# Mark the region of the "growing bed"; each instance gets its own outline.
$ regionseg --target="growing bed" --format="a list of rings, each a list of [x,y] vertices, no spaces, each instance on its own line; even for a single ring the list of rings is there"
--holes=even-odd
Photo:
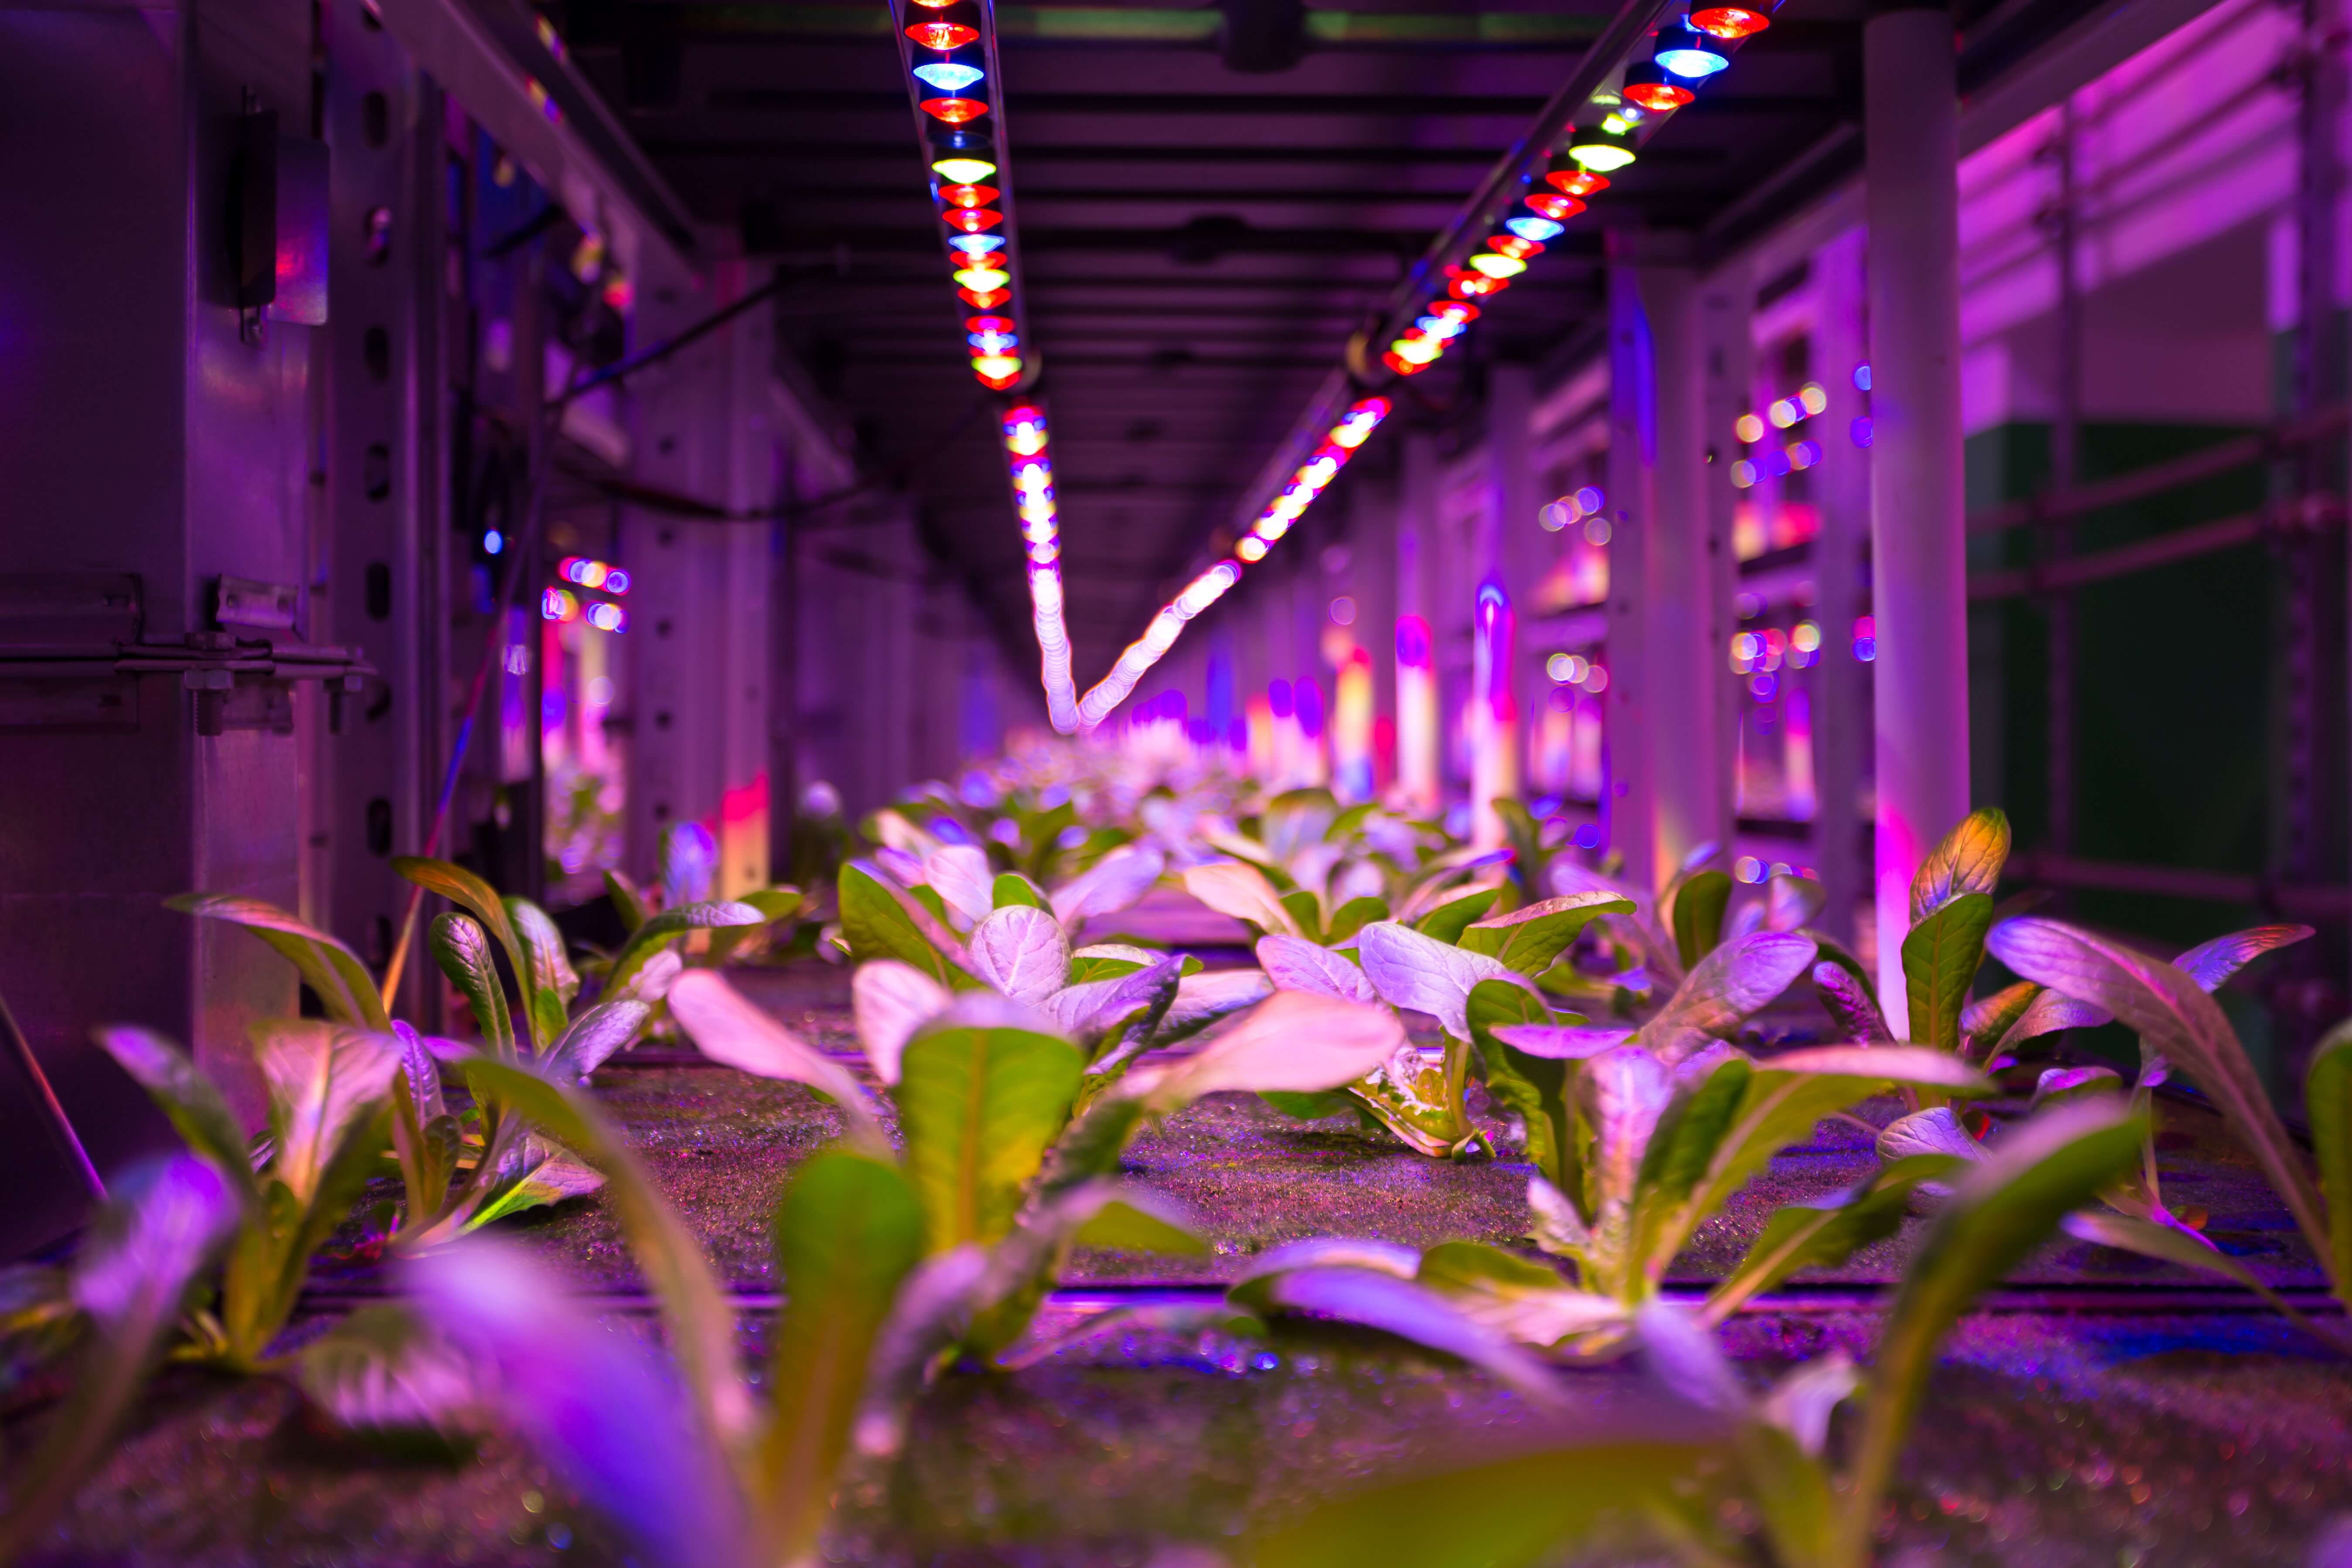
[[[2294,1563],[2352,1499],[2352,1367],[2239,1291],[2168,1267],[2073,1241],[2045,1247],[1956,1335],[1905,1460],[1888,1561],[2105,1565]],[[922,1399],[906,1458],[887,1474],[852,1473],[826,1553],[836,1562],[1209,1564],[1241,1530],[1395,1467],[1452,1463],[1533,1436],[1546,1420],[1585,1431],[1660,1405],[1637,1361],[1564,1373],[1570,1414],[1546,1418],[1485,1377],[1351,1329],[1290,1326],[1266,1342],[1126,1331],[1064,1351],[1017,1374],[949,1373]],[[394,1463],[326,1430],[280,1385],[181,1372],[165,1375],[118,1451],[79,1496],[45,1563],[402,1563],[629,1562],[620,1539],[512,1441],[493,1438],[467,1461],[418,1454]],[[1509,1160],[1437,1163],[1342,1121],[1292,1123],[1253,1097],[1215,1096],[1137,1139],[1129,1174],[1197,1211],[1215,1249],[1191,1259],[1080,1253],[1040,1327],[1050,1332],[1150,1293],[1207,1293],[1249,1255],[1307,1235],[1359,1235],[1420,1247],[1454,1237],[1522,1247],[1528,1167]],[[740,1300],[741,1333],[757,1342],[782,1287],[768,1256],[768,1218],[786,1174],[840,1130],[840,1117],[804,1090],[649,1052],[606,1068],[594,1083]],[[2212,1237],[2300,1304],[2323,1310],[2322,1274],[2258,1174],[2201,1109],[2164,1105],[2167,1190],[2208,1209]],[[1916,1220],[1838,1270],[1801,1279],[1735,1321],[1726,1342],[1759,1371],[1841,1346],[1865,1356],[1874,1336],[1873,1288],[1895,1277],[1922,1228]],[[1727,1268],[1774,1205],[1855,1181],[1874,1163],[1863,1132],[1826,1122],[1813,1143],[1784,1152],[1687,1250],[1675,1272],[1696,1282]],[[613,1215],[593,1199],[503,1227],[597,1300],[626,1332],[656,1330]],[[755,975],[744,987],[821,1045],[849,1050],[845,973],[809,964]],[[320,1272],[293,1331],[305,1334],[388,1288],[383,1269],[354,1257]],[[37,1411],[13,1423],[9,1448],[29,1443]]]

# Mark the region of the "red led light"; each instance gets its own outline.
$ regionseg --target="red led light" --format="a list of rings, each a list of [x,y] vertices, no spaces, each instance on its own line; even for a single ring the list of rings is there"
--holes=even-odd
[[[964,302],[977,310],[991,310],[1010,302],[1012,296],[1008,289],[977,290],[961,287],[956,292]]]
[[[1017,330],[1015,322],[1010,317],[984,314],[969,317],[965,323],[968,331],[975,333],[1009,333]]]
[[[914,4],[934,10],[943,10],[957,3],[957,0],[913,0]]]
[[[975,41],[980,36],[976,29],[965,25],[942,21],[919,23],[906,29],[907,36],[919,46],[941,51],[949,51]]]
[[[1490,249],[1504,256],[1517,259],[1523,259],[1542,253],[1545,247],[1541,243],[1509,235],[1489,236],[1487,243]]]
[[[988,112],[988,106],[981,100],[958,97],[948,97],[924,100],[919,107],[947,124],[959,125],[976,120]]]
[[[961,208],[983,207],[999,199],[1000,193],[996,188],[977,184],[944,185],[939,192],[940,199],[951,206]]]
[[[1456,278],[1449,284],[1449,293],[1456,300],[1470,300],[1501,291],[1508,285],[1506,279],[1488,278],[1475,273]]]
[[[1760,12],[1736,5],[1716,5],[1694,10],[1689,16],[1689,24],[1697,30],[1721,39],[1735,40],[1748,37],[1766,29],[1769,25],[1769,16]]]
[[[1546,181],[1565,195],[1576,197],[1587,196],[1605,188],[1611,184],[1604,176],[1584,170],[1555,170],[1546,174]]]
[[[1431,302],[1424,313],[1448,320],[1466,323],[1478,319],[1481,313],[1477,307],[1464,300],[1452,300]]]
[[[1570,196],[1548,193],[1538,193],[1526,197],[1524,205],[1540,216],[1552,221],[1564,221],[1585,210],[1585,204]]]
[[[951,228],[969,234],[977,234],[995,226],[1003,221],[1003,214],[993,210],[958,208],[942,214],[943,221]]]
[[[1382,363],[1400,376],[1411,376],[1428,367],[1405,360],[1392,350],[1383,353]]]
[[[1623,89],[1623,97],[1646,110],[1655,112],[1668,112],[1694,100],[1695,95],[1686,88],[1670,80],[1646,83],[1628,83]]]
[[[974,370],[976,379],[992,390],[1006,390],[1015,385],[1021,378],[1021,373],[1017,370],[1006,375],[995,376]]]

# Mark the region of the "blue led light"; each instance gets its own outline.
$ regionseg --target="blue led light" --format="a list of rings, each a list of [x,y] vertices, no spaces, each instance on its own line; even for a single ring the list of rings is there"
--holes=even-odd
[[[1503,226],[1518,237],[1539,243],[1549,240],[1564,232],[1564,226],[1541,217],[1528,216],[1507,218]]]
[[[1872,373],[1870,363],[1864,363],[1857,365],[1853,374],[1853,382],[1856,389],[1863,392],[1872,391]]]
[[[942,92],[952,94],[959,92],[982,79],[984,74],[981,69],[968,65],[951,62],[938,62],[914,67],[913,75]]]
[[[1446,341],[1462,334],[1467,324],[1457,318],[1433,316],[1418,317],[1414,326],[1427,337],[1438,341]]]
[[[1017,335],[1007,333],[975,332],[968,335],[968,344],[982,353],[995,354],[1010,353],[1018,346]]]
[[[1729,60],[1716,41],[1685,23],[1674,23],[1659,28],[1654,61],[1671,74],[1689,79],[1702,79],[1727,68]]]
[[[494,529],[487,531],[483,541],[485,552],[494,555],[501,553],[505,542],[503,536],[499,531]]]
[[[1003,237],[989,235],[960,235],[950,237],[947,243],[950,248],[971,257],[982,257],[1003,247],[1006,242]]]

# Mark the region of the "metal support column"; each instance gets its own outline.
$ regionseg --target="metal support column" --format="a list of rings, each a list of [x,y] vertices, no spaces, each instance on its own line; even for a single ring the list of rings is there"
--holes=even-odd
[[[1665,873],[1655,862],[1656,786],[1648,734],[1654,708],[1645,665],[1650,536],[1654,508],[1653,472],[1656,450],[1656,366],[1651,326],[1643,307],[1637,268],[1612,259],[1607,272],[1611,400],[1607,490],[1612,526],[1605,656],[1610,677],[1605,697],[1604,756],[1600,819],[1602,844],[1622,858],[1622,876],[1638,888],[1655,888]]]
[[[1709,547],[1713,532],[1706,460],[1707,382],[1701,346],[1698,281],[1680,236],[1612,233],[1609,277],[1612,408],[1609,491],[1613,509],[1608,630],[1608,757],[1602,805],[1605,842],[1624,856],[1624,875],[1638,886],[1661,885],[1699,845],[1727,841],[1732,819],[1723,767],[1721,668],[1728,605],[1716,604],[1720,563]]]
[[[1911,879],[1922,856],[1969,808],[1969,725],[1958,287],[1958,109],[1954,20],[1947,6],[1882,11],[1864,25],[1866,206],[1874,436],[1872,484],[1876,822],[1874,885],[1880,997],[1899,1037],[1908,1026],[1899,965]]]
[[[1396,698],[1396,793],[1401,806],[1413,813],[1434,814],[1441,805],[1437,698],[1431,615],[1431,568],[1436,536],[1437,459],[1433,437],[1424,430],[1409,431],[1402,444],[1396,528],[1396,621],[1392,629]]]
[[[1739,574],[1733,535],[1740,491],[1731,482],[1731,465],[1737,454],[1735,423],[1751,406],[1753,279],[1745,260],[1732,262],[1710,277],[1698,296],[1698,325],[1704,388],[1703,425],[1696,436],[1704,496],[1707,619],[1706,673],[1715,710],[1715,786],[1718,806],[1717,839],[1729,850],[1739,802],[1737,784],[1738,739],[1746,693],[1728,669],[1729,641],[1738,623],[1734,609]]]
[[[1531,367],[1502,362],[1490,367],[1486,393],[1485,500],[1478,516],[1475,584],[1483,592],[1490,583],[1499,584],[1517,619],[1527,616],[1540,572],[1539,542],[1544,538],[1538,524],[1530,433],[1535,399]],[[1495,797],[1518,795],[1526,764],[1522,752],[1521,696],[1535,685],[1524,665],[1533,655],[1533,638],[1512,637],[1509,654],[1493,666],[1486,690],[1473,692],[1479,754],[1474,768],[1475,833],[1481,843],[1500,843],[1502,831],[1489,804]]]
[[[1869,423],[1873,397],[1857,384],[1859,372],[1868,362],[1864,234],[1853,228],[1817,250],[1811,263],[1819,302],[1815,335],[1818,376],[1830,399],[1825,425],[1830,456],[1817,470],[1821,523],[1814,545],[1817,593],[1813,614],[1822,639],[1810,685],[1815,766],[1814,863],[1826,896],[1822,929],[1843,942],[1853,942],[1856,913],[1869,888],[1860,802],[1871,747],[1869,673],[1853,656],[1854,623],[1868,611],[1866,551],[1870,515],[1874,428]]]

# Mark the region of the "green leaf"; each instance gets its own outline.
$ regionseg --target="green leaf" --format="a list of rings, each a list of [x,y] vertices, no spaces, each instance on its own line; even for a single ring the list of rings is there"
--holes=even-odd
[[[1755,1241],[1708,1296],[1702,1314],[1708,1323],[1719,1323],[1749,1300],[1808,1268],[1831,1268],[1843,1264],[1860,1247],[1893,1235],[1900,1226],[1912,1193],[1924,1181],[1943,1177],[1960,1168],[1962,1162],[1948,1155],[1913,1155],[1883,1167],[1863,1183],[1823,1197],[1790,1205],[1774,1211]]]
[[[1265,874],[1256,867],[1237,860],[1193,867],[1183,871],[1181,879],[1186,891],[1209,909],[1253,926],[1258,934],[1306,935]]]
[[[548,914],[536,904],[519,897],[504,900],[510,921],[524,950],[530,968],[529,984],[532,990],[553,992],[566,1008],[577,997],[582,981],[570,961],[564,938]]]
[[[716,900],[682,905],[663,910],[637,928],[614,961],[607,984],[607,993],[619,991],[665,945],[698,929],[757,928],[767,923],[765,915],[755,906],[733,900]]]
[[[217,1088],[180,1047],[159,1034],[134,1026],[110,1026],[93,1030],[93,1038],[157,1103],[192,1150],[219,1167],[248,1203],[258,1203],[258,1191],[253,1180],[251,1143]]]
[[[992,907],[996,909],[1023,906],[1049,910],[1050,904],[1041,890],[1030,879],[1017,872],[1006,872],[997,875],[992,885]]]
[[[1912,1040],[1938,1049],[1958,1052],[1965,1043],[1959,1021],[1983,960],[1985,939],[1991,923],[1993,900],[1987,893],[1961,892],[1946,899],[1911,930],[1903,943],[1902,953]]]
[[[1504,891],[1499,886],[1473,891],[1439,905],[1415,921],[1412,928],[1439,942],[1453,945],[1461,945],[1465,932],[1475,922],[1486,920]]]
[[[2000,1042],[2043,989],[2030,982],[2019,981],[1966,1006],[1961,1015],[1958,1027],[1971,1056],[1980,1060],[1990,1057],[1992,1047]]]
[[[165,900],[166,907],[201,918],[220,920],[244,927],[293,963],[331,1019],[357,1026],[385,1030],[390,1024],[374,979],[358,955],[335,938],[266,901],[232,895],[192,893]]]
[[[1975,810],[1949,832],[1923,860],[1912,881],[1909,900],[1909,923],[1914,928],[1957,898],[1969,894],[1992,895],[2011,849],[2011,826],[2003,812],[1990,807]]]
[[[808,900],[797,888],[781,885],[744,892],[736,901],[757,910],[764,919],[761,926],[743,925],[712,930],[708,949],[709,961],[712,966],[720,966],[730,961],[741,945],[765,928],[795,915],[807,907]]]
[[[0,1511],[0,1562],[11,1562],[47,1534],[85,1476],[97,1466],[185,1309],[192,1288],[236,1222],[240,1203],[220,1169],[202,1157],[181,1154],[118,1177],[75,1263],[73,1292],[93,1328],[64,1406],[51,1420],[29,1462],[14,1463],[5,1505]]]
[[[274,1152],[269,1169],[307,1208],[319,1195],[329,1168],[345,1158],[345,1145],[363,1133],[387,1105],[405,1053],[397,1037],[308,1019],[280,1019],[257,1022],[250,1031],[256,1057],[268,1091]]]
[[[1351,899],[1334,911],[1327,935],[1330,942],[1336,944],[1344,942],[1371,922],[1390,919],[1389,905],[1380,898],[1367,895]]]
[[[1375,1329],[1456,1358],[1508,1384],[1538,1407],[1554,1408],[1560,1403],[1560,1392],[1549,1368],[1497,1329],[1488,1325],[1435,1289],[1377,1268],[1330,1266],[1281,1267],[1275,1253],[1259,1259],[1260,1271],[1237,1283],[1228,1293],[1228,1302],[1269,1316],[1282,1311],[1331,1319]]]
[[[461,1230],[470,1232],[530,1208],[553,1205],[598,1192],[605,1184],[602,1173],[571,1155],[559,1145],[541,1138],[527,1137],[508,1161],[508,1167],[484,1192],[480,1200],[464,1220]]]
[[[2305,1103],[2326,1215],[2329,1269],[2338,1298],[2352,1305],[2352,1024],[2341,1024],[2328,1033],[2313,1051],[2306,1072]]]
[[[1893,1034],[1868,989],[1847,968],[1832,961],[1824,960],[1813,965],[1812,977],[1819,998],[1841,1037],[1849,1044],[1868,1045],[1890,1041]]]
[[[1525,1053],[1496,1037],[1495,1027],[1517,1024],[1551,1025],[1555,1019],[1541,1001],[1520,985],[1490,978],[1473,986],[1465,1006],[1465,1017],[1485,1067],[1485,1081],[1491,1095],[1521,1116],[1526,1129],[1528,1157],[1549,1180],[1566,1190],[1571,1184],[1580,1186],[1572,1110],[1567,1100],[1570,1064]]]
[[[1138,1069],[1129,1077],[1122,1091],[1144,1100],[1155,1114],[1166,1114],[1204,1095],[1220,1091],[1317,1093],[1339,1089],[1379,1069],[1409,1043],[1400,1020],[1387,1008],[1302,992],[1276,992],[1243,1016],[1223,1026],[1205,1045],[1179,1060]]]
[[[1106,1203],[1076,1230],[1073,1238],[1075,1246],[1182,1256],[1204,1256],[1211,1250],[1208,1242],[1197,1232],[1144,1206],[1116,1198]]]
[[[1941,1208],[1898,1289],[1876,1355],[1841,1526],[1839,1563],[1866,1563],[1885,1490],[1920,1403],[1928,1372],[1955,1321],[1980,1292],[2005,1278],[2026,1255],[2049,1237],[2067,1214],[2092,1202],[2101,1189],[2126,1174],[2137,1163],[2147,1124],[2111,1104],[2076,1103],[2036,1117],[2011,1133],[1990,1161],[1970,1169]]]
[[[559,1081],[582,1079],[597,1069],[605,1060],[627,1046],[643,1030],[653,1011],[650,1003],[628,1000],[602,1003],[589,1009],[557,1036],[543,1055],[542,1065],[547,1076]]]
[[[971,971],[996,992],[1034,1007],[1068,984],[1073,948],[1062,925],[1049,910],[1015,906],[992,911],[973,928],[967,943]]]
[[[488,882],[474,873],[447,861],[416,857],[394,856],[390,864],[402,877],[467,910],[501,946],[520,983],[530,973],[525,952],[509,917],[504,902]]]
[[[1729,874],[1717,868],[1696,872],[1682,882],[1672,902],[1671,915],[1673,932],[1680,960],[1686,970],[1694,967],[1721,942],[1724,918],[1733,886]]]
[[[2176,958],[2173,963],[2210,994],[2237,972],[2265,952],[2299,942],[2315,934],[2312,927],[2294,924],[2255,927],[2225,934],[2186,951]]]
[[[1768,1005],[1811,967],[1818,949],[1811,938],[1794,933],[1756,932],[1716,947],[1696,964],[1657,1013],[1639,1031],[1638,1041],[1671,1066],[1705,1047],[1707,1041],[1728,1033],[1751,1014]]]
[[[607,869],[602,874],[607,898],[625,930],[632,932],[648,918],[649,913],[643,896],[634,881],[624,873],[614,869]]]
[[[847,1068],[808,1044],[746,998],[716,972],[704,970],[682,974],[673,987],[668,1000],[673,1016],[706,1056],[729,1066],[771,1079],[802,1083],[832,1100],[842,1110],[852,1136],[877,1152],[889,1145],[863,1088]]]
[[[1474,951],[1487,952],[1518,973],[1535,977],[1548,969],[1593,920],[1606,914],[1633,912],[1633,902],[1606,891],[1588,891],[1546,900],[1514,911],[1474,923],[1464,931],[1462,945]]]
[[[620,1128],[588,1096],[550,1082],[522,1066],[476,1057],[463,1063],[466,1078],[478,1100],[495,1098],[510,1106],[530,1124],[593,1162],[606,1176],[606,1193],[648,1287],[661,1304],[668,1344],[681,1364],[686,1382],[713,1432],[740,1435],[751,1424],[750,1400],[736,1370],[735,1321],[697,1237],[666,1200]]]
[[[961,968],[961,945],[934,917],[883,879],[878,871],[864,861],[852,861],[842,866],[837,883],[839,919],[853,958],[861,961],[895,957],[950,988],[970,989],[980,984]]]
[[[897,1093],[908,1170],[925,1210],[928,1250],[940,1253],[967,1240],[992,1244],[1010,1231],[1025,1184],[1039,1168],[1045,1150],[1064,1126],[1085,1065],[1077,1048],[1066,1040],[1014,1024],[1008,1007],[1004,1023],[961,1022],[956,1010],[919,1029],[902,1052]]]
[[[516,1042],[505,993],[484,929],[469,916],[451,910],[436,916],[428,929],[428,947],[438,967],[467,999],[490,1054],[509,1058],[516,1054]]]
[[[1370,1564],[1409,1563],[1415,1568],[1516,1568],[1551,1561],[1613,1511],[1637,1512],[1653,1500],[1671,1500],[1675,1489],[1717,1450],[1695,1440],[1604,1440],[1518,1456],[1434,1474],[1388,1480],[1309,1508],[1304,1516],[1251,1539],[1247,1560],[1256,1568],[1364,1568]]]
[[[1322,918],[1322,900],[1314,890],[1306,889],[1295,889],[1278,895],[1278,901],[1289,915],[1299,931],[1312,941],[1321,942]]]
[[[404,1444],[426,1437],[445,1454],[463,1451],[457,1446],[488,1426],[493,1405],[482,1370],[435,1332],[405,1304],[380,1304],[360,1308],[293,1355],[294,1381],[310,1404],[345,1429]]]
[[[1766,1421],[1743,1422],[1738,1441],[1746,1480],[1758,1505],[1777,1560],[1793,1564],[1824,1563],[1834,1546],[1836,1499],[1822,1463],[1805,1452],[1791,1434]]]
[[[901,1285],[922,1258],[922,1210],[904,1173],[891,1162],[835,1150],[815,1155],[793,1178],[776,1213],[774,1233],[778,1267],[787,1303],[775,1326],[769,1380],[774,1403],[759,1453],[762,1500],[778,1520],[776,1561],[800,1562],[808,1554],[827,1512],[836,1468],[846,1448],[864,1390],[874,1343]]]

